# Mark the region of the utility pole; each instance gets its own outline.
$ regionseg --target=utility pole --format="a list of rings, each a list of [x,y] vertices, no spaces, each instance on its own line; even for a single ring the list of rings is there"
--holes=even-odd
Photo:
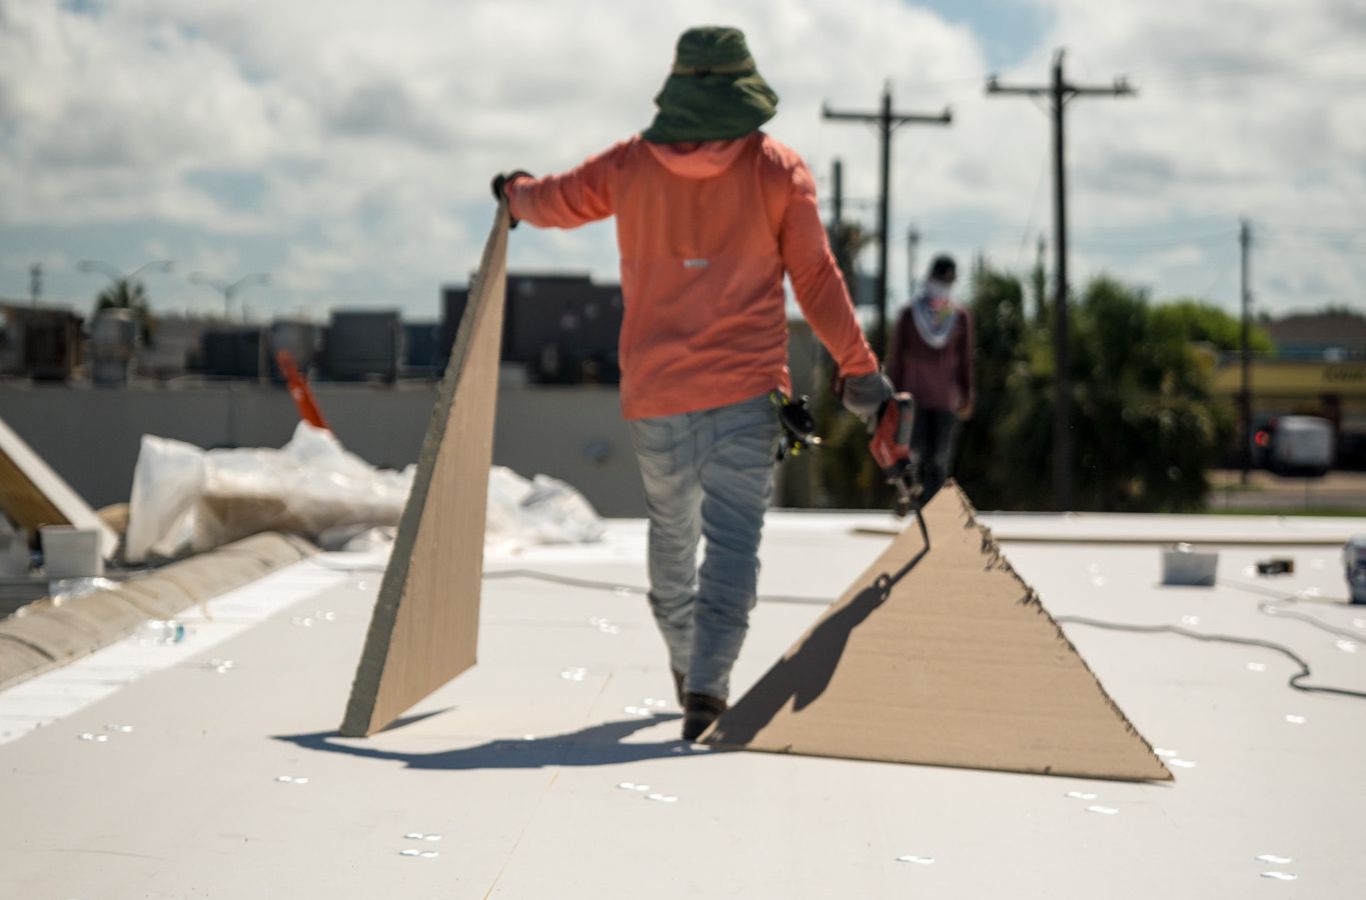
[[[1046,258],[1046,240],[1042,233],[1037,236],[1036,249],[1036,261],[1033,275],[1035,292],[1034,301],[1034,320],[1036,324],[1043,325],[1046,320],[1046,293],[1047,289]]]
[[[843,193],[842,160],[834,159],[832,166],[832,198],[833,202],[832,219],[832,228],[839,228],[843,221]]]
[[[948,108],[938,115],[893,113],[890,82],[883,87],[881,112],[875,113],[845,112],[831,110],[827,104],[823,106],[822,114],[825,119],[852,121],[877,124],[880,135],[880,188],[878,233],[879,245],[879,265],[875,290],[877,309],[876,331],[873,342],[873,349],[879,358],[885,355],[887,344],[887,290],[890,196],[890,145],[893,131],[901,125],[917,123],[946,125],[951,123],[952,117]]]
[[[1248,220],[1244,217],[1240,221],[1239,238],[1241,261],[1241,377],[1240,410],[1242,441],[1241,459],[1242,463],[1241,484],[1248,485],[1251,465],[1252,411],[1250,376],[1250,310],[1251,306],[1250,273],[1251,228]]]
[[[1136,93],[1124,77],[1116,78],[1110,87],[1082,86],[1067,82],[1063,72],[1064,51],[1060,48],[1054,55],[1051,84],[1036,86],[1003,86],[994,75],[988,77],[986,94],[1014,94],[1049,98],[1051,103],[1054,162],[1055,277],[1054,324],[1055,404],[1053,469],[1054,505],[1060,512],[1072,507],[1073,446],[1071,428],[1071,389],[1069,367],[1067,248],[1064,113],[1066,102],[1078,96],[1131,96]]]
[[[909,230],[907,235],[908,245],[908,300],[914,300],[917,281],[916,267],[918,246],[922,233],[913,225]]]
[[[842,162],[837,159],[832,162],[832,218],[827,230],[828,239],[835,259],[850,296],[856,301],[856,286],[849,230],[844,221],[844,203]]]
[[[30,289],[31,303],[34,307],[38,306],[42,295],[42,290],[43,268],[41,262],[36,262],[30,265]]]

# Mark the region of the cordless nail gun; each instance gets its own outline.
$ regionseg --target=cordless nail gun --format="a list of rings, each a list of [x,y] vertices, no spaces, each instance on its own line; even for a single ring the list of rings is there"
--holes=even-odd
[[[897,516],[904,516],[913,511],[918,511],[922,488],[916,481],[912,466],[910,445],[915,413],[915,405],[910,393],[901,392],[894,395],[882,406],[868,448],[886,480],[897,491],[893,509]]]
[[[897,491],[893,509],[898,517],[913,513],[923,544],[921,550],[897,570],[890,574],[885,572],[877,576],[874,585],[884,601],[890,596],[892,588],[914,568],[931,550],[930,536],[921,510],[923,487],[917,482],[911,460],[910,446],[915,413],[915,404],[910,393],[895,393],[882,407],[868,447],[887,481]]]

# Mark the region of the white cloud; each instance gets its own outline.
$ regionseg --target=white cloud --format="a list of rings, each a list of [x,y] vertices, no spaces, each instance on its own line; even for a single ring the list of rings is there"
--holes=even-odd
[[[876,185],[877,142],[872,128],[821,121],[820,104],[872,110],[889,79],[899,108],[930,112],[952,103],[953,127],[908,126],[894,140],[893,288],[905,294],[904,233],[912,221],[925,232],[920,261],[941,248],[1021,266],[1032,261],[1034,233],[1049,230],[1048,119],[1028,100],[984,96],[985,56],[971,29],[899,0],[757,0],[741,4],[702,0],[685,8],[626,1],[563,5],[546,0],[416,0],[307,2],[283,0],[114,0],[82,14],[51,0],[0,0],[0,226],[55,253],[62,233],[101,223],[178,235],[167,248],[244,271],[272,269],[281,304],[394,303],[433,316],[440,282],[463,279],[477,259],[491,208],[487,180],[498,169],[559,170],[647,125],[679,31],[708,20],[739,25],[783,103],[770,131],[802,152],[824,184],[833,158],[843,159],[852,211],[870,217]],[[1313,239],[1301,226],[1318,226],[1331,239],[1366,224],[1357,205],[1366,192],[1366,62],[1360,52],[1366,19],[1354,0],[1305,0],[1292,11],[1271,0],[1123,3],[1112,0],[1036,0],[1050,10],[1051,32],[1002,80],[1042,82],[1053,46],[1067,45],[1069,76],[1091,84],[1129,73],[1141,94],[1130,100],[1080,98],[1068,111],[1074,282],[1102,268],[1168,295],[1214,289],[1231,303],[1233,280],[1224,277],[1238,215],[1247,214],[1264,233],[1255,266],[1261,303],[1275,309],[1354,299],[1366,273],[1359,244]],[[610,225],[567,234],[519,230],[512,241],[514,266],[614,272],[615,246]],[[203,174],[251,173],[250,190],[233,181]],[[5,263],[5,285],[27,276]],[[1227,247],[1208,236],[1228,231]]]

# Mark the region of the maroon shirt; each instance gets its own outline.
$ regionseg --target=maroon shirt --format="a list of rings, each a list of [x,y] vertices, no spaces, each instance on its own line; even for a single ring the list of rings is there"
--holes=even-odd
[[[974,348],[974,330],[971,312],[955,304],[957,315],[949,338],[943,349],[935,349],[925,342],[915,324],[910,305],[903,311],[895,327],[886,367],[887,374],[898,391],[907,391],[912,395],[918,408],[956,413],[966,402],[975,402],[973,354]]]

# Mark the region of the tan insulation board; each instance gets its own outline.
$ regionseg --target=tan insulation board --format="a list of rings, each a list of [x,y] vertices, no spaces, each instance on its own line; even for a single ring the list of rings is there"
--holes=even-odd
[[[896,573],[923,548],[919,530],[912,524],[758,683],[721,717],[704,738],[707,743],[772,752],[1122,780],[1170,780],[1172,775],[1102,687],[1032,590],[1007,563],[987,530],[978,526],[967,498],[950,482],[923,511],[932,548],[884,597],[875,585],[879,575]]]
[[[508,215],[501,207],[488,239],[422,449],[414,485],[401,519],[392,556],[385,572],[340,732],[348,736],[367,736],[389,725],[416,703],[476,663],[488,479],[492,449],[505,294]]]

